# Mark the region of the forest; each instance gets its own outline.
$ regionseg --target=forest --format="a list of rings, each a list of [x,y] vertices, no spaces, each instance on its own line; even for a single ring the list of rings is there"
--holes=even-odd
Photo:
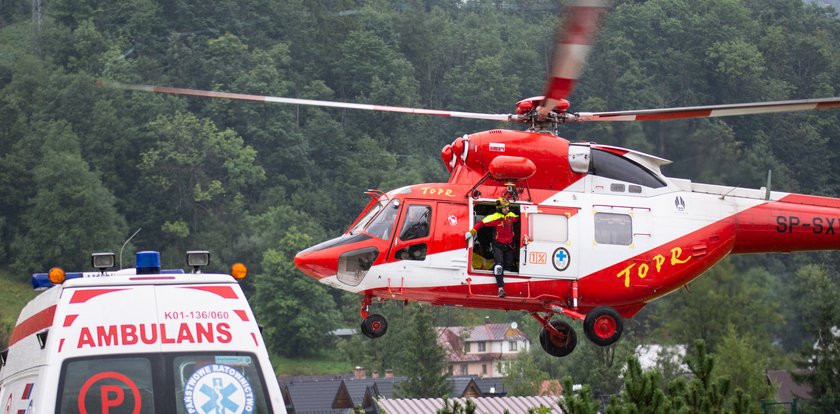
[[[535,338],[538,326],[528,315],[385,303],[383,312],[391,322],[391,333],[375,341],[359,337],[341,344],[327,334],[338,327],[358,327],[359,298],[321,285],[297,271],[292,262],[297,251],[342,233],[366,204],[365,191],[449,179],[439,156],[442,147],[461,135],[510,125],[399,114],[168,96],[98,88],[97,80],[335,101],[507,114],[520,99],[542,94],[563,1],[535,0],[224,0],[209,2],[186,0],[0,0],[0,278],[24,285],[32,274],[58,264],[67,269],[87,270],[90,252],[119,251],[127,239],[123,265],[131,267],[135,250],[159,250],[166,267],[183,267],[183,252],[200,248],[212,251],[211,270],[224,271],[236,260],[248,264],[250,277],[243,283],[274,355],[291,360],[329,359],[372,368],[411,370],[410,344],[419,340],[411,327],[517,321]],[[840,94],[840,21],[835,8],[801,0],[617,0],[608,15],[580,81],[570,98],[573,111],[606,111],[830,97]],[[637,344],[694,344],[699,338],[717,358],[719,371],[757,399],[772,397],[763,375],[766,369],[812,368],[815,397],[840,397],[840,339],[832,329],[840,324],[840,252],[733,256],[686,288],[652,304],[629,323],[623,341],[605,350],[582,343],[569,359],[550,358],[538,348],[523,354],[511,378],[561,378],[568,375],[602,394],[616,394],[622,385],[618,370]],[[840,109],[699,120],[564,125],[560,135],[572,141],[585,140],[631,148],[674,161],[663,170],[667,176],[736,187],[760,188],[771,170],[773,190],[840,197]],[[7,325],[0,328],[6,338],[16,315],[0,315]],[[673,367],[662,366],[662,377],[680,375]]]

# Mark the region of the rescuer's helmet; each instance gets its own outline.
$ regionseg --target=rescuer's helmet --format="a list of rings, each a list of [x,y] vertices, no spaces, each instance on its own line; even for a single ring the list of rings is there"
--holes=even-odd
[[[496,210],[497,212],[501,212],[504,207],[509,207],[510,203],[507,199],[501,197],[496,200]]]

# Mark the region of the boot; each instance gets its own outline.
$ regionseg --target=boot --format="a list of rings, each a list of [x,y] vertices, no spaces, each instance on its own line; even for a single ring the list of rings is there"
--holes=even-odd
[[[503,288],[501,287],[499,287],[498,292],[498,297],[502,298],[506,297],[506,294]]]

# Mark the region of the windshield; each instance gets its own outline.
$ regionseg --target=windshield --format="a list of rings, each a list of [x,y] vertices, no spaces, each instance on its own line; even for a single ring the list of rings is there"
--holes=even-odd
[[[367,211],[364,215],[356,224],[356,225],[349,230],[350,235],[355,234],[366,226],[371,219],[373,217],[381,210],[385,204],[386,200],[382,200],[377,203],[372,205]]]
[[[177,413],[215,412],[222,413],[271,413],[259,365],[254,354],[229,352],[225,353],[200,353],[140,354],[71,359],[63,362],[56,413]]]
[[[365,229],[369,234],[375,237],[386,240],[390,239],[396,220],[399,209],[399,199],[394,199],[388,204],[380,214],[375,217]]]

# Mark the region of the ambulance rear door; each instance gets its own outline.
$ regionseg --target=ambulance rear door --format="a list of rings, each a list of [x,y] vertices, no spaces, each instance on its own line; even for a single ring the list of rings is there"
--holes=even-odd
[[[239,287],[229,275],[150,275],[125,277],[127,283],[118,284],[114,277],[97,285],[95,280],[67,281],[55,320],[55,335],[50,334],[55,350],[54,370],[58,373],[53,388],[58,393],[48,396],[56,408],[44,412],[120,412],[143,413],[230,412],[262,412],[284,413],[285,407],[254,317]]]

